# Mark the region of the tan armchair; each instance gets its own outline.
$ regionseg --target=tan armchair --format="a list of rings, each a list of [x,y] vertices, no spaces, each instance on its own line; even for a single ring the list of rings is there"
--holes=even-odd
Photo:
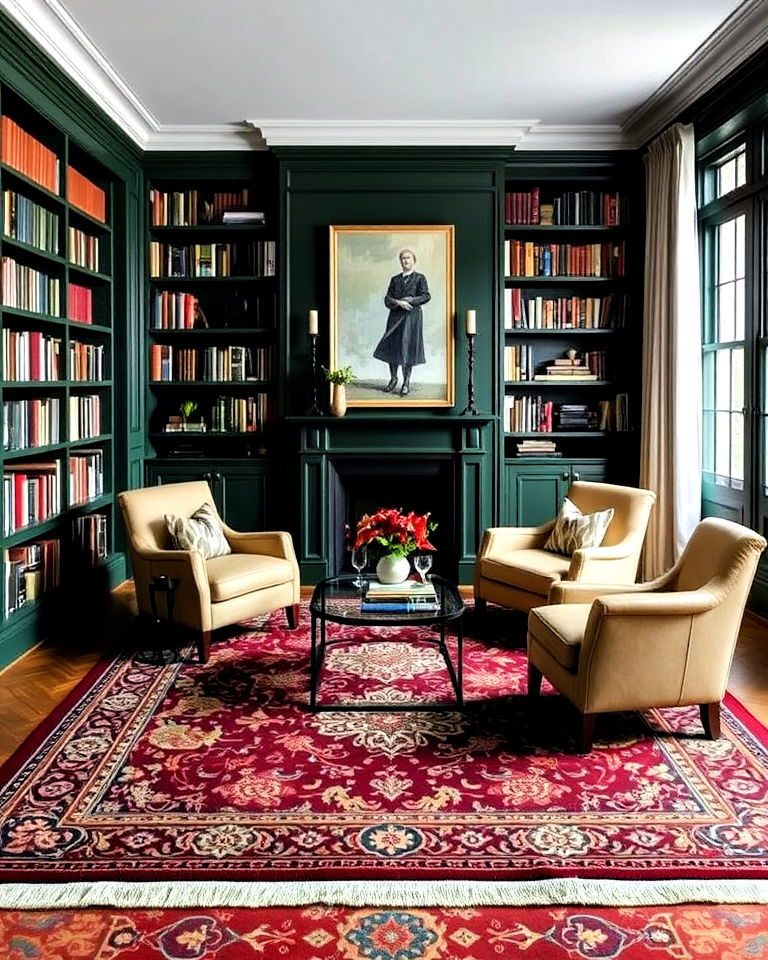
[[[629,585],[607,585],[559,582],[552,586],[549,605],[531,610],[528,619],[528,692],[533,698],[539,694],[542,675],[580,711],[582,718],[580,745],[584,753],[591,749],[596,713],[698,704],[706,735],[713,740],[720,736],[720,710],[742,617],[760,555],[767,541],[752,530],[727,520],[709,518],[699,523],[677,564],[665,574],[652,582]]]
[[[488,601],[525,612],[546,602],[552,584],[562,580],[588,582],[634,583],[650,512],[657,496],[651,490],[578,480],[570,485],[567,496],[585,514],[612,507],[615,513],[600,547],[576,550],[570,557],[543,550],[554,524],[554,519],[541,527],[529,528],[490,528],[486,530],[476,562],[474,588],[475,608],[482,616]]]
[[[236,532],[222,522],[224,533],[233,553],[205,560],[200,552],[173,549],[164,518],[166,514],[190,516],[204,503],[214,504],[210,488],[204,480],[147,487],[119,493],[117,498],[123,515],[130,550],[139,612],[151,614],[150,584],[155,577],[166,576],[180,581],[174,596],[173,622],[199,632],[198,649],[202,663],[208,659],[212,631],[279,608],[285,607],[289,628],[294,629],[297,623],[300,594],[300,576],[290,534],[283,532]]]

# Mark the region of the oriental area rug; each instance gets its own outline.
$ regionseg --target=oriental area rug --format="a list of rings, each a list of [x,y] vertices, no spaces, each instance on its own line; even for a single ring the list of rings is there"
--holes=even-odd
[[[45,900],[45,891],[78,883],[102,883],[121,891],[155,882],[164,893],[176,882],[207,884],[194,900],[114,903],[118,906],[294,906],[323,900],[321,882],[335,884],[337,904],[481,908],[490,904],[598,903],[613,906],[702,899],[695,884],[724,879],[713,898],[725,902],[768,900],[768,755],[765,730],[731,698],[724,709],[723,738],[714,742],[703,739],[696,707],[599,717],[595,750],[585,757],[574,752],[575,715],[546,685],[535,710],[525,701],[525,651],[466,639],[464,661],[465,710],[455,710],[445,665],[427,628],[328,628],[348,642],[329,648],[320,689],[323,704],[411,705],[445,699],[445,710],[380,712],[309,712],[309,644],[308,624],[289,632],[281,613],[248,624],[213,646],[209,663],[152,664],[128,657],[99,665],[0,772],[0,906],[86,906],[88,901]],[[637,899],[561,891],[539,898],[529,892],[538,883],[639,885],[637,881],[655,882]],[[241,901],[217,903],[215,889],[235,881],[255,884]],[[630,941],[649,917],[625,925]],[[383,896],[388,884],[399,884],[399,893]]]

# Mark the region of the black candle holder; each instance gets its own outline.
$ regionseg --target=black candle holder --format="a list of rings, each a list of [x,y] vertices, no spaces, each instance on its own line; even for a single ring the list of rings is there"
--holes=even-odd
[[[317,344],[318,334],[309,333],[311,357],[312,377],[312,401],[307,411],[307,415],[312,416],[322,416],[323,412],[320,408],[318,401],[317,370]]]
[[[468,349],[468,402],[464,409],[461,411],[460,416],[471,415],[478,415],[479,412],[475,404],[474,393],[474,342],[476,334],[472,333],[467,333]]]

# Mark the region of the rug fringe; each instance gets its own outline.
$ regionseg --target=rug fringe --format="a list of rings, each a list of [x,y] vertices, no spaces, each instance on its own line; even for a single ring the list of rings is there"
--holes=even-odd
[[[185,908],[299,906],[318,904],[357,907],[451,907],[569,905],[600,906],[656,906],[681,903],[768,903],[768,880],[683,880],[631,881],[573,878],[558,878],[533,881],[337,881],[255,882],[219,881],[117,882],[112,881],[0,885],[0,909],[65,909],[95,907],[144,908]]]

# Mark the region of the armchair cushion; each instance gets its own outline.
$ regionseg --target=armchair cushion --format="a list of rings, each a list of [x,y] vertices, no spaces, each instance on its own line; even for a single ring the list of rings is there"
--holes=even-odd
[[[612,507],[585,515],[568,497],[565,497],[551,534],[544,545],[545,550],[569,556],[579,549],[598,547],[602,543],[615,512]]]
[[[292,563],[288,560],[265,555],[232,553],[228,555],[211,559],[206,565],[212,603],[217,603],[229,600],[268,588],[288,583],[293,580],[294,572]]]
[[[557,582],[567,575],[570,564],[568,558],[536,549],[526,549],[509,551],[499,555],[494,555],[482,558],[478,562],[478,570],[481,577],[501,583],[512,585],[531,593],[546,596],[552,583]]]
[[[205,560],[231,554],[231,548],[224,534],[220,520],[210,504],[205,503],[189,517],[165,514],[166,525],[176,549],[198,551]]]
[[[591,604],[574,604],[534,608],[529,614],[528,629],[530,636],[563,667],[573,673],[577,671],[579,664],[579,656],[591,608]]]

